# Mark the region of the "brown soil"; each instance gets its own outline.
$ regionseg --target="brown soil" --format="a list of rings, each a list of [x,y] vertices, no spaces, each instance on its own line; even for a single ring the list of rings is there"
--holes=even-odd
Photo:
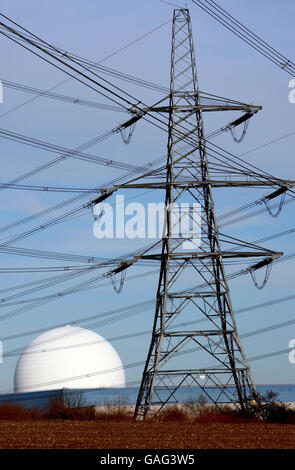
[[[49,420],[39,421],[28,420],[20,421],[8,420],[10,421],[0,421],[0,449],[7,449],[11,448],[18,449],[116,449],[220,449],[224,448],[229,449],[260,449],[279,448],[284,449],[295,448],[295,425],[282,424],[238,423],[213,423],[205,424],[199,423],[195,424],[186,422],[150,422],[82,421]]]

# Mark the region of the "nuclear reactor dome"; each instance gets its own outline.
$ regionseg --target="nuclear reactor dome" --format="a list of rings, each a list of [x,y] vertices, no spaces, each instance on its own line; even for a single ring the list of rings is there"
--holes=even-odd
[[[123,366],[119,356],[111,344],[95,332],[79,327],[66,326],[49,330],[35,338],[26,348],[20,357],[15,370],[14,381],[14,393],[70,388],[125,387],[125,376]]]

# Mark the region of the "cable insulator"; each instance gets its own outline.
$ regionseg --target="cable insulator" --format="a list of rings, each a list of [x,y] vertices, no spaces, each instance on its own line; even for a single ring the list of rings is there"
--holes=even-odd
[[[135,123],[134,123],[128,127],[128,132],[126,128],[122,127],[120,128],[120,132],[123,142],[128,145],[129,144],[135,128]]]
[[[272,212],[271,207],[268,200],[267,199],[263,199],[263,201],[269,214],[273,217],[277,217],[280,213],[283,207],[285,199],[285,193],[283,193],[281,197],[281,199],[278,208],[276,212]]]
[[[106,191],[104,192],[99,196],[93,200],[89,202],[88,207],[92,207],[108,198],[109,197],[113,194],[114,190],[112,191]]]
[[[92,207],[92,214],[95,221],[96,221],[100,220],[104,213],[104,205],[102,205],[100,213],[97,216],[94,212],[94,207]]]
[[[115,274],[111,274],[111,279],[113,287],[115,291],[115,292],[119,294],[122,291],[126,274],[126,270],[125,270],[121,272],[121,275],[119,285],[118,284],[116,280]]]
[[[270,264],[268,264],[266,268],[265,277],[262,283],[260,284],[258,284],[255,274],[255,269],[251,268],[249,270],[250,273],[254,284],[257,289],[262,290],[265,286],[269,278],[271,272],[272,264],[271,262]]]
[[[241,143],[243,140],[246,134],[249,123],[249,119],[247,119],[244,123],[244,125],[242,133],[240,137],[238,138],[236,137],[234,129],[236,126],[231,127],[229,128],[233,139],[236,143]]]

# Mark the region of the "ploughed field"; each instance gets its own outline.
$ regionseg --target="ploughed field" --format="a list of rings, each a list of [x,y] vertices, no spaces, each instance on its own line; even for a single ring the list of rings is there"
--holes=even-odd
[[[0,449],[7,449],[11,448],[18,449],[117,449],[200,449],[225,448],[229,449],[236,448],[245,449],[258,448],[262,449],[273,448],[295,448],[295,424],[239,423],[217,423],[163,422],[103,421],[53,420],[0,420]]]

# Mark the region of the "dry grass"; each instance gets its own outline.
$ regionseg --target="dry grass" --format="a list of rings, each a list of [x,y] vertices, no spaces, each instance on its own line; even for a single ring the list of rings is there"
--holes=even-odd
[[[95,411],[95,415],[94,419],[101,421],[101,420],[108,421],[133,421],[133,413],[131,408],[127,405],[127,401],[120,397],[114,401],[106,400],[104,406],[97,407]]]
[[[36,407],[37,408],[26,408],[10,403],[4,403],[0,405],[0,420],[38,420],[42,418],[42,413],[40,409]]]
[[[224,413],[220,411],[207,411],[200,414],[194,418],[194,422],[203,424],[216,423],[233,423],[237,424],[256,423],[261,423],[260,419],[254,416],[248,416],[250,417],[243,416],[233,412],[228,412]]]
[[[170,423],[192,425],[231,424],[235,425],[254,424],[264,425],[268,423],[295,424],[295,411],[290,409],[286,404],[276,401],[276,394],[269,392],[264,402],[260,402],[260,413],[254,408],[247,417],[230,405],[223,405],[219,409],[207,403],[206,398],[201,395],[196,399],[192,399],[183,405],[169,405],[157,412],[155,417],[151,418],[147,416],[146,422],[153,424]],[[10,403],[4,403],[0,405],[0,420],[22,421],[27,420],[55,420],[78,421],[87,421],[129,423],[133,423],[133,407],[127,405],[128,401],[125,397],[119,397],[115,400],[105,402],[104,406],[90,406],[86,404],[82,392],[75,393],[65,393],[53,396],[44,411],[37,408],[25,408],[19,405]]]
[[[164,408],[159,413],[156,417],[155,419],[159,422],[183,422],[191,420],[191,416],[187,411],[185,408],[174,405],[176,406],[171,406]]]
[[[54,397],[44,413],[37,409],[25,409],[20,406],[4,403],[0,407],[0,449],[31,449],[141,449],[210,449],[214,448],[239,449],[295,448],[295,414],[283,413],[283,418],[291,415],[293,424],[278,424],[268,423],[255,417],[242,417],[230,407],[224,407],[222,412],[214,409],[203,401],[191,402],[184,406],[169,406],[160,411],[155,419],[135,422],[132,417],[132,409],[122,401],[106,402],[104,406],[95,408],[87,406],[77,395],[76,400]]]
[[[71,403],[63,398],[57,396],[52,398],[45,410],[42,411],[38,408],[25,408],[19,405],[8,403],[0,404],[0,420],[13,420],[17,421],[26,420],[57,420],[92,421],[104,421],[133,422],[133,408],[127,405],[123,401],[117,400],[110,402],[106,402],[104,406],[95,407],[93,406],[86,406],[83,402]],[[272,412],[268,417],[264,419],[258,417],[254,414],[247,416],[243,415],[229,406],[224,406],[220,409],[214,408],[209,404],[190,403],[185,405],[166,406],[152,418],[147,417],[147,421],[163,422],[204,424],[219,423],[231,423],[240,424],[255,423],[264,424],[268,423],[295,424],[295,412],[279,405],[272,407]]]

